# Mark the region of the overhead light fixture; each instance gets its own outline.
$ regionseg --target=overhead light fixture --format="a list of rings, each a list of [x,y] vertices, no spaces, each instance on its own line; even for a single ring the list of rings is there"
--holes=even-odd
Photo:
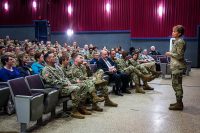
[[[106,12],[109,13],[111,9],[111,7],[110,3],[107,3],[106,6]]]
[[[70,5],[69,3],[67,10],[69,15],[71,15],[73,10],[72,9],[71,3]]]
[[[8,2],[6,2],[5,1],[4,6],[5,11],[8,11],[9,7]]]

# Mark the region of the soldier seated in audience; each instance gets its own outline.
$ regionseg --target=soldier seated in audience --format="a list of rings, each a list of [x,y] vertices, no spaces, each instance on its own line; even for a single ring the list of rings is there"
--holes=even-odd
[[[137,50],[135,50],[134,54],[133,52],[133,56],[132,58],[128,60],[129,65],[131,65],[135,67],[139,70],[144,74],[147,75],[151,74],[152,75],[152,79],[157,78],[155,77],[159,77],[160,73],[161,72],[157,72],[153,70],[149,69],[149,68],[142,65],[137,61],[139,55],[139,51]],[[144,86],[143,89],[148,90],[152,90],[155,88],[150,87],[147,83],[147,81],[143,81]],[[140,90],[136,90],[136,92],[143,93],[145,92],[142,91],[142,87]],[[135,83],[140,84],[140,80],[136,81],[134,81]]]
[[[103,97],[102,100],[103,102],[105,98],[105,102],[104,105],[106,106],[117,107],[117,104],[111,101],[108,95],[107,81],[102,79],[102,73],[103,71],[95,74],[99,76],[93,77],[88,77],[92,74],[89,73],[91,72],[89,67],[87,63],[85,62],[83,62],[83,57],[80,55],[76,55],[76,57],[74,59],[74,63],[70,69],[72,72],[72,77],[73,77],[72,81],[76,83],[82,82],[86,84],[88,88],[88,91],[92,97],[96,97],[97,97],[96,92],[97,88],[100,89],[101,89]],[[93,101],[92,105],[92,109],[96,111],[103,111],[103,109],[98,106],[97,103],[98,102],[94,102],[94,98],[90,101]]]
[[[148,56],[148,53],[147,49],[144,49],[142,53],[139,53],[138,61],[139,63],[144,65],[146,67],[150,68],[150,69],[155,71],[156,70],[156,66],[155,61],[149,54]]]
[[[127,62],[126,58],[128,55],[129,54],[125,51],[122,52],[122,57],[121,59],[117,59],[116,61],[117,65],[117,69],[121,72],[126,73],[129,75],[131,80],[135,82],[135,86],[136,92],[140,93],[144,93],[143,89],[141,87],[140,89],[139,82],[140,78],[144,81],[151,81],[153,78],[150,74],[148,75],[143,74],[140,70],[133,66],[128,64],[128,60]]]
[[[62,97],[69,96],[71,97],[72,101],[72,111],[71,116],[75,118],[84,119],[85,117],[77,110],[79,110],[81,101],[85,99],[87,93],[86,92],[84,87],[80,87],[80,86],[76,84],[72,84],[66,76],[62,70],[62,68],[57,65],[56,66],[56,61],[55,57],[53,53],[48,52],[48,53],[44,55],[44,59],[47,65],[46,65],[42,71],[42,76],[46,84],[50,86],[54,86],[60,89],[60,94]]]

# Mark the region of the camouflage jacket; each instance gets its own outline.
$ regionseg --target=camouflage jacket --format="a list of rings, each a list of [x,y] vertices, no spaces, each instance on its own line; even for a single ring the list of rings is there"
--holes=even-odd
[[[70,80],[72,83],[76,83],[77,79],[81,80],[85,80],[88,79],[88,76],[86,67],[84,65],[78,66],[73,64],[70,68],[70,73],[72,74],[72,78],[71,76]]]
[[[115,61],[117,65],[117,69],[122,72],[124,72],[124,71],[128,66],[127,62],[123,59],[119,59],[115,60]]]
[[[175,41],[173,45],[171,52],[170,50],[171,54],[171,58],[170,67],[172,70],[173,71],[175,70],[182,69],[186,68],[186,66],[184,58],[184,54],[186,49],[186,45],[183,39],[180,38],[176,40]]]
[[[48,65],[47,66],[46,65],[42,71],[42,76],[45,81],[45,83],[51,86],[58,86],[58,87],[70,85],[71,83],[68,78],[67,78],[62,70],[62,68],[58,66],[53,67]]]
[[[62,69],[64,73],[67,78],[72,79],[73,78],[72,71],[70,71],[70,66],[64,67],[62,65]]]
[[[132,58],[128,60],[128,64],[131,65],[135,67],[141,64]]]

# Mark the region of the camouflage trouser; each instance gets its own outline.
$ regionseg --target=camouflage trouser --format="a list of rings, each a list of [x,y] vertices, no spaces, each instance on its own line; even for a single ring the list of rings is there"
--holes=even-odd
[[[142,65],[145,67],[146,67],[154,71],[156,71],[156,67],[155,62],[151,62],[153,61],[141,64]]]
[[[182,81],[182,73],[174,73],[176,74],[172,74],[172,86],[175,92],[176,98],[178,99],[182,99],[183,97]]]
[[[72,85],[74,84],[67,86],[63,86],[61,90],[61,96],[71,96],[72,104],[73,107],[78,107],[79,104],[81,100],[81,97],[85,97],[83,96],[86,94],[82,93],[84,89],[83,87],[79,87],[78,85]]]
[[[136,67],[141,73],[145,74],[149,74],[149,72],[144,65],[137,65]]]
[[[96,91],[95,86],[95,84],[93,80],[92,79],[88,79],[83,81],[84,82],[86,91],[90,94],[91,93],[94,91]]]
[[[139,75],[138,75],[135,73],[131,73],[131,78],[136,85],[139,85],[140,83],[140,79]]]
[[[142,76],[144,75],[139,69],[133,66],[130,66],[126,68],[125,67],[124,72],[130,75],[132,75],[132,73],[136,74],[141,77]]]
[[[108,86],[104,84],[100,85],[102,84],[96,85],[98,84],[95,85],[97,90],[100,91],[101,91],[101,92],[103,96],[107,96],[108,94]]]

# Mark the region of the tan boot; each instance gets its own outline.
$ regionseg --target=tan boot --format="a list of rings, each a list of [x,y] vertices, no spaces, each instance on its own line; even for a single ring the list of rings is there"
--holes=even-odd
[[[102,102],[105,100],[104,97],[98,97],[96,93],[97,92],[92,92],[93,102],[93,103]]]
[[[110,100],[109,96],[105,96],[105,101],[104,106],[117,107],[119,105],[115,103]]]
[[[145,92],[142,87],[141,87],[137,85],[136,86],[136,90],[135,91],[136,93],[140,93],[145,94]]]
[[[99,85],[104,86],[108,84],[108,81],[106,80],[96,80],[95,83],[95,85],[101,86]]]
[[[148,74],[149,75],[142,75],[142,77],[141,77],[144,81],[148,81],[148,82],[153,80],[154,79],[155,79],[152,75]]]
[[[178,102],[173,105],[169,107],[169,110],[183,110],[184,106],[182,100],[183,99],[180,99],[176,101]]]
[[[153,90],[155,89],[151,87],[146,83],[148,82],[145,83],[144,81],[144,85],[143,89],[146,90]]]
[[[86,115],[91,115],[92,113],[92,112],[87,110],[85,106],[84,106],[80,108],[79,111],[81,114]]]
[[[77,109],[73,109],[72,114],[71,112],[71,117],[79,119],[84,119],[85,117],[81,114],[79,113]]]
[[[171,103],[170,106],[173,106],[177,104],[177,102],[175,103]]]
[[[103,112],[103,108],[101,108],[95,103],[93,103],[92,106],[92,110],[100,112]]]

